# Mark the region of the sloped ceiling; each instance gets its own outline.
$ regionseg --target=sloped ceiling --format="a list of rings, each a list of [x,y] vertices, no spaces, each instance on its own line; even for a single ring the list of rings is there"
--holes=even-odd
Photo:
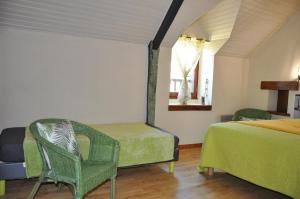
[[[133,43],[148,44],[154,37],[172,1],[173,0],[0,0],[0,28],[6,27],[10,27],[33,30],[53,32],[85,37],[123,41]],[[290,16],[300,9],[300,0],[184,0],[182,5],[175,19],[162,42],[162,46],[171,47],[182,33],[187,33],[193,36],[204,38],[211,40],[210,47],[220,55],[243,57],[247,57],[251,51],[265,39],[282,26]]]
[[[216,6],[219,2],[224,1],[222,0],[184,0],[182,5],[179,10],[176,16],[165,37],[162,43],[162,46],[171,48],[174,45],[178,38],[186,29],[188,27],[195,21],[200,17],[204,15]]]
[[[208,13],[201,17],[197,20],[188,28],[184,32],[184,33],[193,37],[203,38],[207,40],[220,40],[229,38],[235,22],[237,14],[239,10],[241,0],[224,0],[219,3],[212,9]]]
[[[126,41],[126,42],[147,44],[155,35],[172,1],[173,0],[0,0],[0,27],[6,26],[25,29],[53,32],[79,36],[113,40]]]
[[[0,0],[0,28],[7,27],[51,32],[86,37],[112,40],[123,41],[133,43],[147,44],[153,39],[159,28],[171,4],[172,0]],[[197,19],[222,0],[184,0],[183,4],[178,13],[162,44],[170,48],[175,43],[182,31],[196,19]]]
[[[220,55],[238,57],[247,57],[261,42],[267,38],[273,33],[277,31],[288,19],[293,14],[300,9],[300,0],[242,0],[241,6],[232,32],[230,38],[217,54]]]
[[[205,44],[206,48],[210,50],[214,54],[223,46],[226,41],[230,38],[233,27],[236,20],[236,17],[240,7],[241,0],[224,0],[219,3],[212,9],[204,15],[198,19],[184,31],[184,34],[194,37],[199,38],[205,39],[210,41]]]
[[[245,58],[264,40],[269,37],[272,33],[277,31],[288,19],[292,15],[297,11],[300,10],[300,0],[223,0],[213,8],[194,22],[182,32],[190,36],[210,40],[211,42],[206,44],[213,52],[220,55]]]

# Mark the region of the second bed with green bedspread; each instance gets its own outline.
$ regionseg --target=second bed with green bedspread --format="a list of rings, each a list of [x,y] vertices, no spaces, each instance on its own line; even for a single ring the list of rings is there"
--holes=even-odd
[[[296,199],[300,199],[300,136],[298,135],[270,129],[246,125],[234,122],[220,123],[211,125],[208,129],[202,149],[201,154],[201,162],[198,170],[203,171],[209,167],[220,169],[233,175],[269,189],[283,193]]]
[[[120,153],[118,166],[121,167],[146,164],[159,162],[170,161],[174,159],[175,136],[172,135],[161,130],[142,123],[126,123],[122,124],[115,124],[93,125],[89,125],[99,131],[108,135],[120,142]],[[39,176],[42,168],[42,162],[36,143],[28,128],[26,130],[24,142],[23,146],[26,166],[26,173],[27,177]],[[89,146],[89,142],[88,138],[81,136],[77,138],[80,145],[80,149],[84,159],[88,156]]]

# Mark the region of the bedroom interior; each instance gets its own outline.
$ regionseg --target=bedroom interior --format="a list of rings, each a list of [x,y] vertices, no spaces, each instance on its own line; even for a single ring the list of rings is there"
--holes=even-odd
[[[120,1],[46,0],[42,1],[28,0],[2,0],[0,4],[0,132],[0,198],[167,198],[207,198],[211,199],[252,198],[300,199],[300,160],[298,156],[300,149],[299,73],[300,69],[300,0],[163,0],[146,1],[128,0]],[[100,132],[120,145],[120,151],[114,160],[118,166],[117,172],[106,176],[91,165],[101,164],[111,148],[101,141],[97,145],[85,136],[76,136],[75,142],[81,150],[78,157],[68,152],[69,148],[52,142],[49,136],[55,132],[56,126],[69,124],[73,136],[84,131],[72,121],[78,121],[96,134]],[[51,132],[39,142],[35,140],[42,135],[42,129],[38,128],[34,134],[29,127],[35,121],[44,118],[65,118],[45,120]],[[60,165],[58,171],[55,165],[64,153],[78,168],[71,174]],[[36,185],[46,176],[56,183],[43,183],[40,187]],[[48,150],[61,151],[66,150],[54,158]],[[89,170],[90,184],[85,178]],[[89,163],[95,159],[98,163]]]

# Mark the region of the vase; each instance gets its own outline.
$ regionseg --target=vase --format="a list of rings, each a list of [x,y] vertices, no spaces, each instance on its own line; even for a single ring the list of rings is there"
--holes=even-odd
[[[184,77],[183,82],[182,80],[180,90],[178,94],[178,99],[179,103],[183,104],[187,104],[187,103],[191,98],[191,96],[190,89],[189,89],[187,77]]]

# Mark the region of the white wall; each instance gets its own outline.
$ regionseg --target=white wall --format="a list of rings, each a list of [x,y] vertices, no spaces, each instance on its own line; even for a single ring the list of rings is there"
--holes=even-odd
[[[1,128],[26,125],[36,119],[46,117],[63,117],[90,123],[132,122],[145,121],[147,68],[147,46],[112,41],[83,38],[51,33],[7,29],[0,31],[1,45],[1,72],[1,86],[5,80],[5,86],[1,98],[1,105],[3,109],[0,114],[0,119],[3,125]]]
[[[247,71],[247,66],[244,59],[216,56],[215,59],[215,66],[213,88],[213,94],[212,111],[168,111],[168,103],[170,76],[170,68],[171,48],[161,48],[159,58],[158,80],[156,100],[156,119],[155,124],[158,126],[176,134],[180,139],[180,144],[186,144],[203,142],[203,138],[207,128],[211,124],[220,121],[220,116],[226,114],[232,114],[237,110],[243,107],[243,96],[242,94],[245,86],[243,80]]]
[[[145,121],[147,68],[147,51],[146,46],[119,42],[76,37],[50,33],[7,29],[0,31],[1,71],[0,85],[5,82],[2,95],[0,94],[0,107],[4,108],[0,111],[0,122],[1,128],[26,125],[36,119],[46,117],[63,117],[90,123],[132,122],[139,121]],[[204,134],[209,124],[219,121],[222,114],[231,114],[243,106],[243,98],[241,94],[245,86],[243,82],[247,69],[244,59],[216,56],[213,89],[213,111],[168,111],[168,98],[170,75],[170,66],[171,48],[162,48],[160,52],[157,94],[156,115],[156,125],[172,132],[179,136],[181,144],[195,143],[202,142]]]
[[[260,90],[260,81],[292,81],[297,79],[297,67],[300,66],[300,39],[299,35],[300,31],[300,11],[292,17],[289,20],[279,31],[275,33],[267,40],[260,45],[249,57],[249,71],[247,95],[247,105],[253,107],[264,109],[276,109],[277,98],[276,91]],[[289,112],[293,111],[292,110],[291,106],[289,106]],[[290,104],[293,103],[291,96],[290,97]]]

